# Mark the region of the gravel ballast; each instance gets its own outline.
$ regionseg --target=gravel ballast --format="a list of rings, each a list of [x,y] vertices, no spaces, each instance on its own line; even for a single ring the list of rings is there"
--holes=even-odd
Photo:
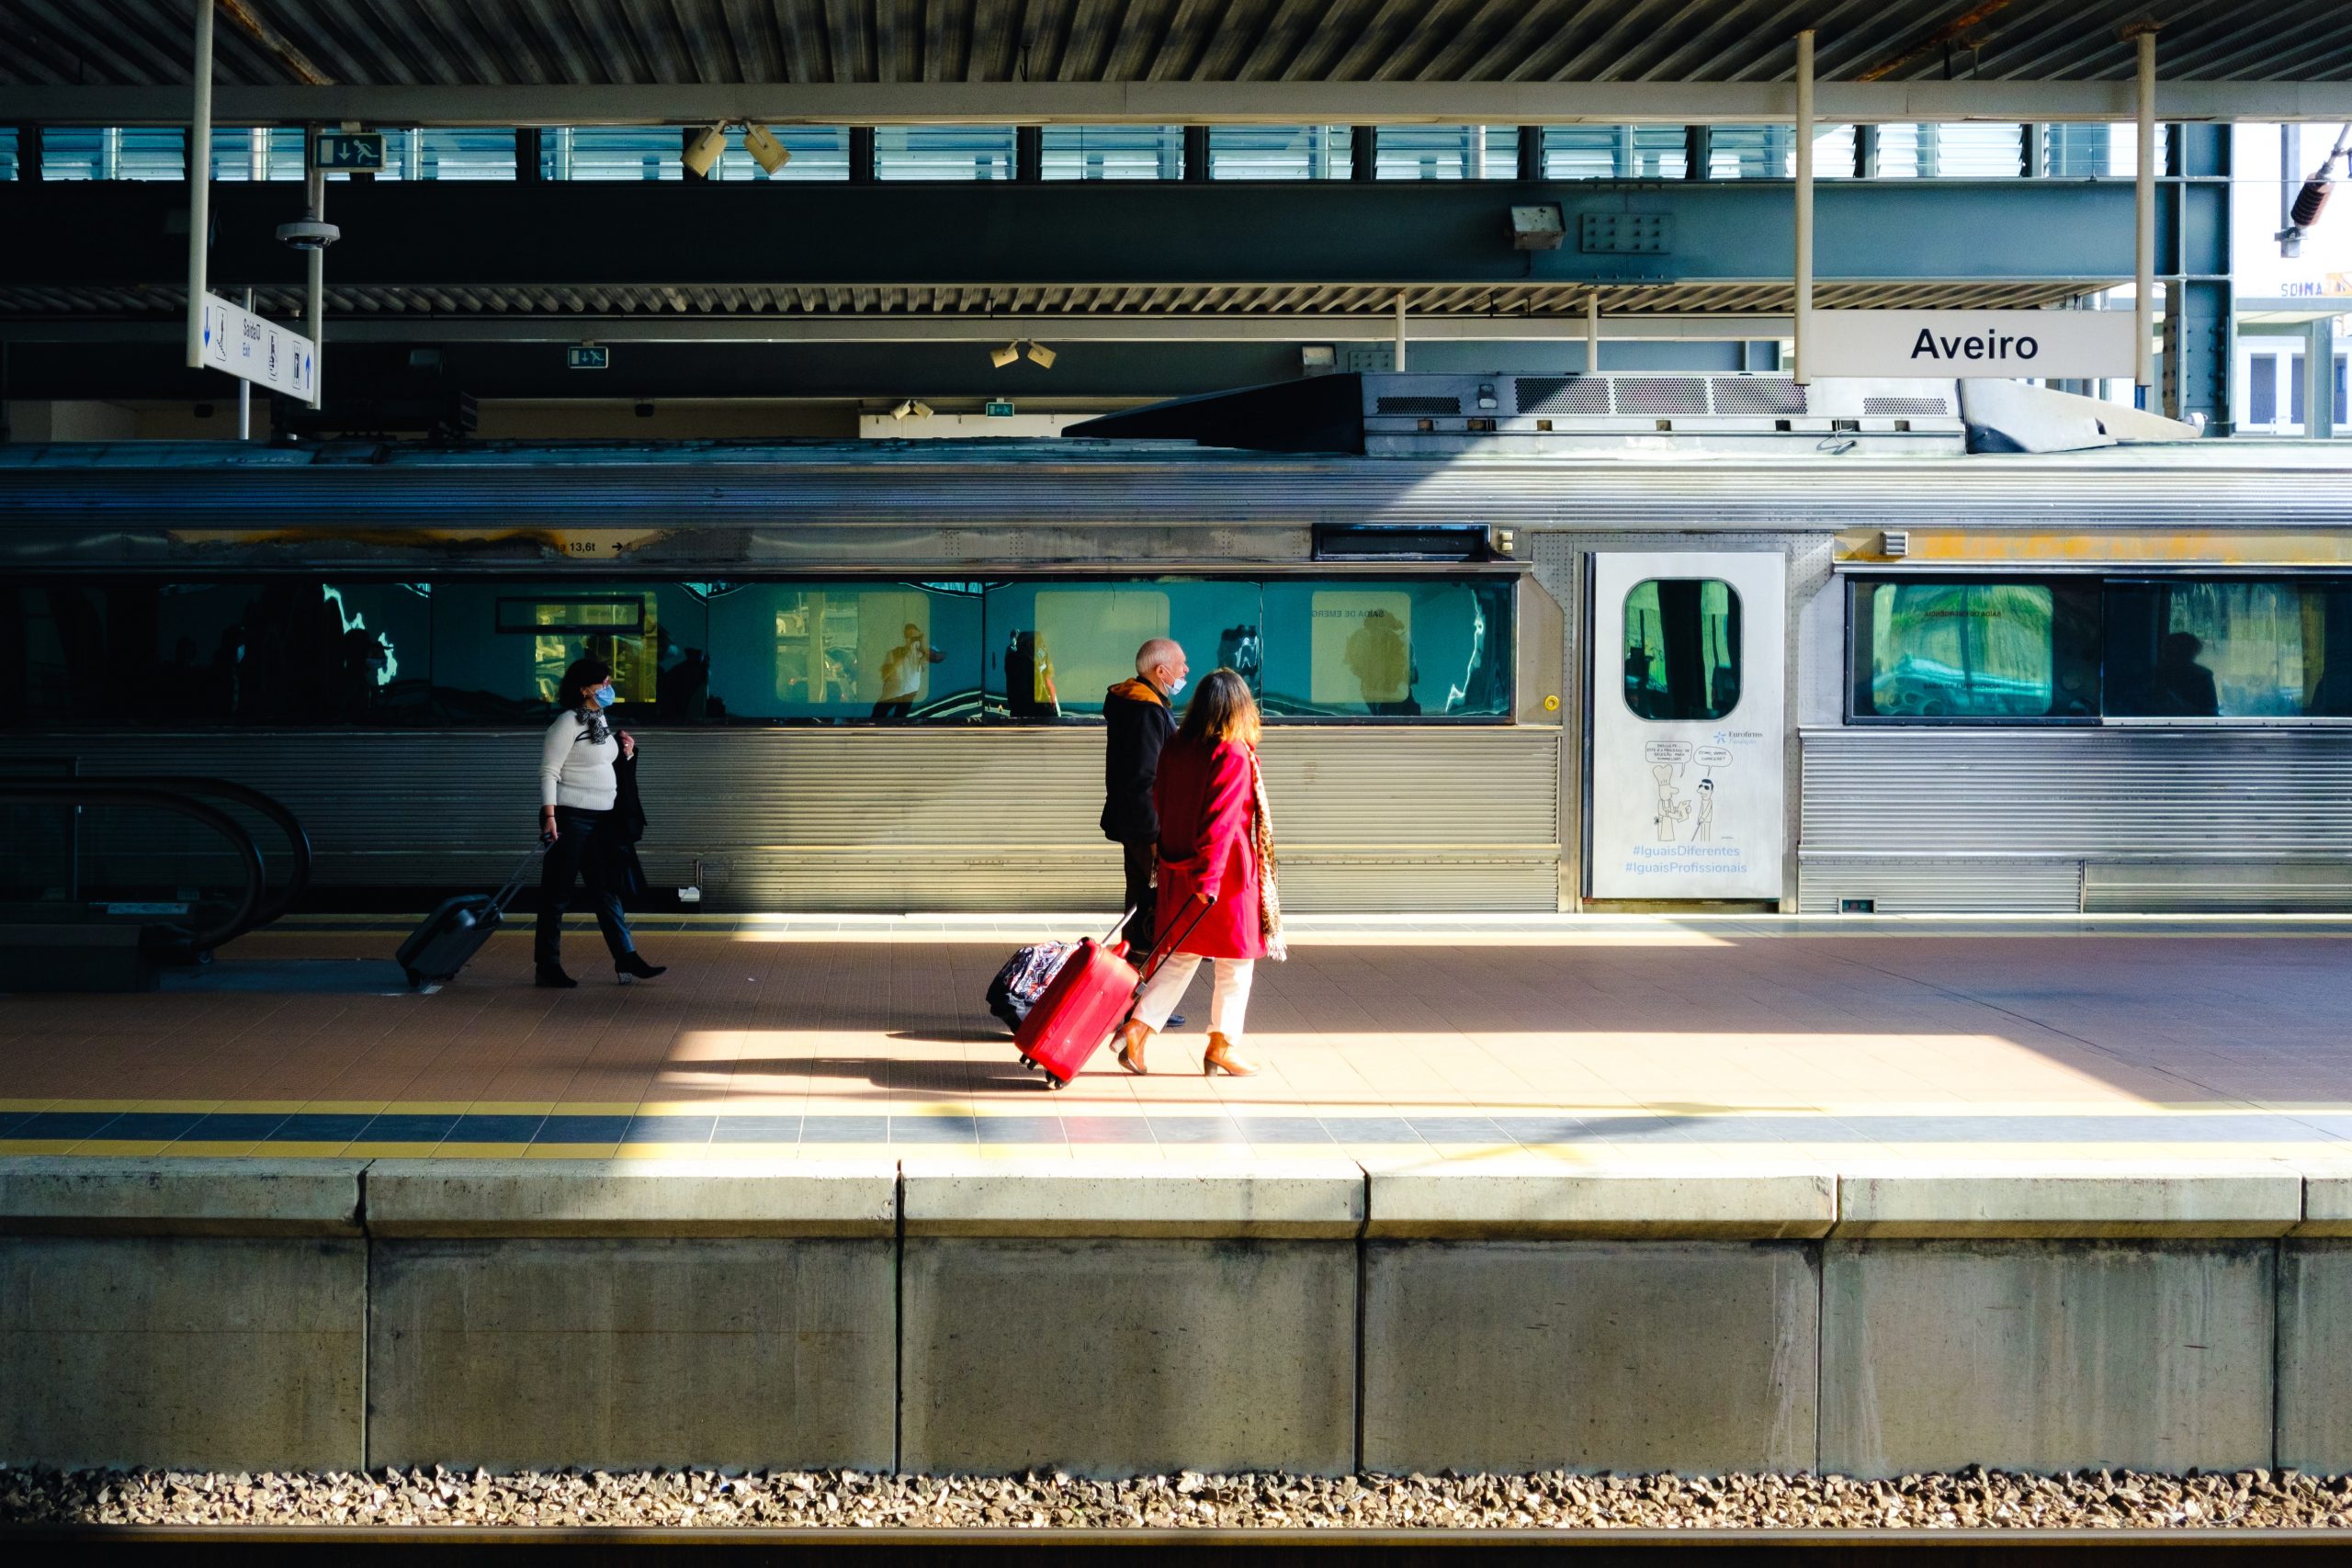
[[[1832,1476],[1524,1475],[1306,1477],[1271,1474],[1159,1476],[1108,1483],[1038,1474],[1009,1478],[899,1476],[854,1472],[533,1472],[500,1474],[416,1469],[365,1473],[246,1473],[0,1469],[0,1524],[654,1527],[1395,1529],[2352,1529],[2352,1479],[2258,1470],[2183,1476],[2101,1472],[2047,1477],[1976,1471],[1869,1481]]]

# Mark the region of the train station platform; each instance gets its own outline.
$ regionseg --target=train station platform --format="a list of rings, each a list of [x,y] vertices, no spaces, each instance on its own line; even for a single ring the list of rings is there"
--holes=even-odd
[[[204,976],[151,995],[0,998],[0,1461],[302,1467],[710,1464],[946,1472],[1736,1470],[1882,1474],[1950,1467],[2352,1470],[2352,1044],[2342,1013],[2352,921],[2319,918],[1678,919],[1629,917],[1300,919],[1288,963],[1261,970],[1248,1039],[1266,1070],[1249,1080],[1200,1076],[1202,997],[1135,1078],[1103,1057],[1064,1091],[1023,1070],[979,998],[1012,946],[1091,924],[1070,919],[709,918],[642,922],[660,981],[615,987],[590,930],[567,935],[577,991],[534,989],[526,935],[501,935],[454,985],[413,995],[387,963],[401,922],[319,919],[240,942]]]

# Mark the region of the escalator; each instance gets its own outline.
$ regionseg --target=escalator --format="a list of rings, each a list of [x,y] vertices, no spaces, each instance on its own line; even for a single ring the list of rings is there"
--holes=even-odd
[[[168,973],[208,964],[214,951],[275,920],[293,907],[309,886],[312,859],[309,837],[297,818],[277,799],[229,780],[191,775],[81,776],[61,773],[57,777],[0,777],[0,809],[11,819],[17,860],[5,873],[9,897],[0,902],[0,991],[125,991],[155,989]],[[194,824],[221,840],[235,867],[238,886],[233,893],[175,886],[168,897],[122,897],[119,886],[86,886],[84,845],[85,814],[117,815],[146,830],[169,818]],[[283,879],[273,887],[262,849],[228,807],[239,807],[268,821],[285,839]]]

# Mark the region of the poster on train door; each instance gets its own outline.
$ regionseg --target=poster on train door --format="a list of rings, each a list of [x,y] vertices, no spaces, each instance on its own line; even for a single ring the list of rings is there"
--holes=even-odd
[[[1772,899],[1782,894],[1785,561],[1778,552],[1597,553],[1592,561],[1589,896],[1607,899]]]

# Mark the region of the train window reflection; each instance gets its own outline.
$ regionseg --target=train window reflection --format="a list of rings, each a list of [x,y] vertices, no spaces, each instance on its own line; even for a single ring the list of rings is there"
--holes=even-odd
[[[2086,719],[2097,716],[2099,682],[2099,618],[2097,583],[2084,579],[2031,581],[1974,580],[1964,581],[1859,582],[1853,587],[1851,703],[1853,716],[1915,722],[2010,722]]]
[[[1623,697],[1637,716],[1653,721],[1704,721],[1723,717],[1737,705],[1741,684],[1740,600],[1729,583],[1714,579],[1651,579],[1635,584],[1626,594],[1623,615]]]
[[[1257,686],[1263,670],[1263,595],[1259,581],[1156,579],[1126,581],[1077,581],[1003,583],[989,588],[986,600],[987,680],[990,709],[1016,721],[1039,722],[1102,713],[1108,688],[1135,675],[1135,657],[1142,642],[1157,637],[1173,637],[1186,649],[1194,679],[1218,666],[1234,668]]]
[[[1510,585],[1500,581],[1405,579],[1314,582],[1274,581],[1265,584],[1262,648],[1243,650],[1262,658],[1261,697],[1269,714],[1284,716],[1493,717],[1507,714],[1510,697]]]
[[[632,582],[600,584],[591,592],[575,584],[462,581],[442,583],[434,594],[431,704],[450,719],[514,720],[544,715],[556,700],[563,671],[574,660],[592,656],[610,665],[619,704],[628,717],[689,719],[702,700],[695,686],[707,676],[707,612],[699,584]]]
[[[908,721],[970,716],[978,711],[980,620],[978,589],[956,586],[750,583],[721,587],[709,601],[712,652],[709,713],[712,717]]]
[[[2105,712],[2122,717],[2232,718],[2352,716],[2352,584],[2211,580],[2110,583],[2107,592]]]

